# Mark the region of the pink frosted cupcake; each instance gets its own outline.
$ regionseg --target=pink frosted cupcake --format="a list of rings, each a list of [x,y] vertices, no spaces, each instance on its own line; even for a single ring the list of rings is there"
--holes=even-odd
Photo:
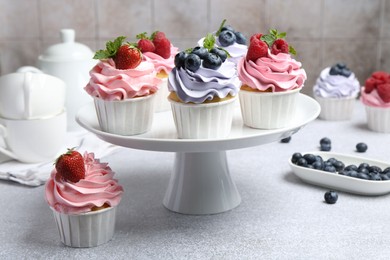
[[[285,127],[289,125],[294,117],[296,105],[296,99],[307,77],[304,69],[302,69],[302,64],[291,57],[290,53],[295,53],[295,50],[283,39],[286,33],[280,33],[275,30],[271,30],[269,35],[256,34],[251,37],[247,55],[238,62],[238,75],[242,85],[239,93],[241,109],[244,124],[252,128],[267,129],[273,129]]]
[[[369,129],[378,132],[386,133],[390,133],[390,74],[386,72],[382,71],[377,71],[372,74],[365,82],[365,86],[361,89],[361,102],[365,105],[366,111],[367,121]]]
[[[67,153],[62,155],[57,159],[55,169],[52,170],[51,175],[45,186],[45,198],[53,212],[62,243],[68,246],[75,247],[95,247],[108,241],[113,237],[115,225],[116,213],[116,207],[120,202],[123,191],[123,189],[114,178],[114,173],[107,163],[101,163],[98,159],[94,158],[94,154],[85,152],[83,157],[78,151],[69,150]]]
[[[178,48],[173,46],[169,40],[162,31],[156,31],[149,38],[145,32],[136,36],[139,39],[137,44],[143,55],[143,59],[150,62],[154,64],[156,72],[157,72],[156,77],[162,80],[161,81],[158,92],[156,93],[155,104],[155,111],[158,112],[170,110],[170,105],[167,99],[167,97],[169,94],[167,83],[168,75],[172,70],[175,66],[174,61],[175,56],[178,52]]]
[[[138,48],[127,44],[122,43],[125,37],[119,37],[113,41],[108,42],[106,46],[111,46],[106,50],[101,50],[95,53],[94,58],[100,60],[96,66],[90,71],[90,80],[85,89],[94,99],[95,106],[100,127],[105,132],[122,135],[134,135],[143,133],[150,130],[153,119],[155,93],[157,92],[161,81],[156,76],[156,72],[153,63],[142,59],[142,55]]]

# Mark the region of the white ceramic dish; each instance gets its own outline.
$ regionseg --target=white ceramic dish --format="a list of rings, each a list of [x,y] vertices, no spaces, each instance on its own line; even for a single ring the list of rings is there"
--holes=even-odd
[[[382,195],[390,193],[390,181],[379,181],[365,180],[341,175],[318,170],[311,169],[304,167],[298,166],[292,163],[290,157],[289,162],[290,166],[294,174],[307,183],[332,189],[361,195],[369,195],[373,196],[378,195]],[[363,162],[381,167],[383,169],[390,166],[390,163],[351,155],[328,152],[320,152],[310,152],[300,153],[303,155],[309,153],[321,156],[324,160],[326,160],[332,157],[343,162],[346,166],[352,164],[358,165]]]

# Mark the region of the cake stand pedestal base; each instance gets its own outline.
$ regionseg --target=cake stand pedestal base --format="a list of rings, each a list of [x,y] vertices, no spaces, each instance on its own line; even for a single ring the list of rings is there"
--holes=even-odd
[[[175,157],[174,168],[165,196],[163,200],[163,205],[168,209],[172,211],[184,214],[189,214],[200,215],[221,213],[232,209],[240,205],[241,199],[236,187],[230,175],[227,159],[226,151],[220,151],[218,152],[177,152]]]

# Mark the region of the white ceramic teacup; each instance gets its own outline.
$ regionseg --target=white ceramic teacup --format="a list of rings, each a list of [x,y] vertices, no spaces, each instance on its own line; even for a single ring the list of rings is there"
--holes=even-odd
[[[4,75],[0,77],[0,117],[11,119],[34,119],[51,117],[60,113],[64,110],[65,102],[65,96],[66,86],[64,81],[56,77],[40,73],[24,72],[26,73],[12,73]]]
[[[64,111],[59,114],[48,118],[28,120],[21,120],[0,118],[0,139],[2,139],[0,143],[0,152],[16,160],[27,163],[34,163],[50,161],[54,159],[65,143],[66,131],[66,112]]]

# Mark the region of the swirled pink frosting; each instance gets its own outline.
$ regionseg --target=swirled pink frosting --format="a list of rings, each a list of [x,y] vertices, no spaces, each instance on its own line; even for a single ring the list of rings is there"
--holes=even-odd
[[[165,71],[166,74],[169,74],[174,67],[175,66],[174,61],[175,56],[178,52],[178,48],[173,46],[171,43],[171,55],[169,58],[165,59],[159,55],[152,52],[147,52],[143,53],[143,56],[145,60],[150,62],[153,63],[157,72]]]
[[[239,79],[246,85],[252,88],[260,91],[264,91],[270,88],[274,92],[281,92],[296,89],[302,87],[307,78],[305,70],[301,68],[302,64],[294,59],[291,58],[290,54],[281,53],[274,55],[269,52],[267,57],[262,57],[256,60],[256,62],[246,60],[245,57],[240,60],[237,66]]]
[[[366,93],[364,90],[364,86],[361,91],[361,98],[360,96],[361,102],[365,105],[374,107],[385,108],[390,108],[390,102],[387,103],[383,101],[383,100],[379,95],[376,89],[373,89],[370,93]]]
[[[45,186],[45,196],[49,205],[57,211],[66,214],[76,214],[89,212],[93,206],[100,207],[106,203],[112,207],[117,206],[120,202],[123,191],[123,189],[113,177],[114,173],[108,165],[107,163],[100,163],[100,160],[94,158],[94,154],[92,153],[85,152],[83,156],[85,164],[85,178],[76,183],[69,182],[60,177],[56,176],[56,169],[52,170],[51,175]]]
[[[84,89],[89,94],[92,96],[111,101],[116,100],[122,100],[137,97],[150,95],[158,90],[160,81],[156,76],[156,72],[152,63],[147,61],[142,61],[136,68],[124,70],[116,69],[114,61],[111,59],[99,62],[94,66],[90,72],[90,80]]]

